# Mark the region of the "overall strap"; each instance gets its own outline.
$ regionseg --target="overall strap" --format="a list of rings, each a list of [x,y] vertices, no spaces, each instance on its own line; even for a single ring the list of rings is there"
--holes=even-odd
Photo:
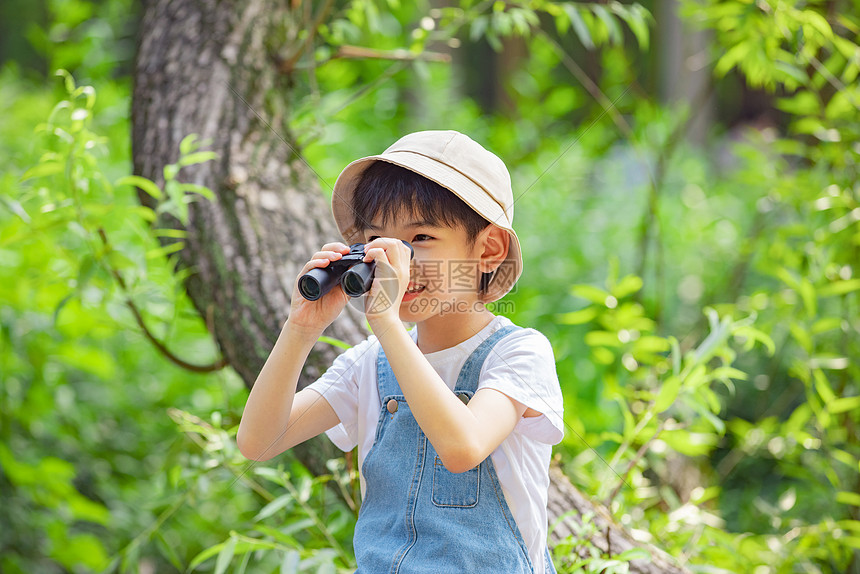
[[[402,392],[382,347],[380,346],[377,361],[377,384],[380,400],[384,400],[388,397],[402,397]]]
[[[483,364],[494,346],[498,341],[513,332],[522,328],[515,325],[508,325],[497,330],[479,345],[467,359],[460,372],[454,389],[457,394],[465,394],[469,399],[477,389],[478,380]],[[377,359],[377,383],[380,401],[388,397],[402,396],[402,392],[381,345]]]
[[[508,325],[497,330],[478,346],[475,350],[468,358],[460,371],[454,391],[459,395],[466,395],[467,399],[472,397],[476,390],[478,385],[480,372],[487,357],[497,342],[509,334],[523,328],[515,325]]]

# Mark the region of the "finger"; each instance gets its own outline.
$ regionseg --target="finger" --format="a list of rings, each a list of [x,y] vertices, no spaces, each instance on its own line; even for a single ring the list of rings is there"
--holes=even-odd
[[[319,251],[313,255],[311,259],[328,259],[330,260],[339,259],[344,256],[342,253],[335,251]]]
[[[402,242],[399,241],[387,251],[388,257],[392,264],[394,266],[401,270],[405,273],[409,273],[408,269],[411,267],[411,259],[409,249]]]
[[[370,248],[378,247],[386,249],[397,243],[401,241],[393,238],[387,237],[379,237],[365,244],[364,248],[366,250]]]
[[[307,262],[302,269],[299,275],[303,275],[309,271],[314,268],[323,268],[329,265],[331,260],[327,258],[314,258]]]
[[[366,251],[364,260],[365,262],[376,261],[383,261],[387,262],[388,258],[385,250],[381,247],[372,247]]]
[[[350,248],[344,244],[340,242],[334,242],[332,243],[328,243],[324,245],[321,249],[321,251],[336,251],[341,253],[348,252]]]
[[[408,259],[411,258],[410,249],[400,239],[383,237],[374,240],[364,245],[365,252],[375,248],[380,248],[386,251],[390,260],[400,262],[404,257]]]

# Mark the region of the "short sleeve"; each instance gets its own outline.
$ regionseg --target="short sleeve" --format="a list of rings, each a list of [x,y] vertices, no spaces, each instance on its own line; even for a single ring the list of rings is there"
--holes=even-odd
[[[352,450],[358,443],[359,397],[359,382],[362,377],[361,368],[367,361],[368,354],[375,356],[371,351],[377,342],[376,337],[372,336],[338,356],[321,377],[306,387],[321,395],[330,405],[338,416],[340,423],[325,433],[337,447],[346,452]]]
[[[492,388],[541,413],[535,417],[522,418],[513,431],[539,442],[552,445],[560,442],[564,434],[563,411],[563,400],[558,380],[552,348],[548,339],[541,333],[533,329],[521,329],[500,340],[489,354],[483,366],[478,388]]]

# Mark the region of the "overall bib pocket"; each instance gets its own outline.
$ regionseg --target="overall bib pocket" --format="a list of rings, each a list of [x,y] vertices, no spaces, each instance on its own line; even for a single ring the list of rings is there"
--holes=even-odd
[[[452,473],[446,469],[437,454],[434,462],[432,500],[434,505],[440,507],[471,508],[477,506],[480,481],[480,471],[481,465],[462,473]]]

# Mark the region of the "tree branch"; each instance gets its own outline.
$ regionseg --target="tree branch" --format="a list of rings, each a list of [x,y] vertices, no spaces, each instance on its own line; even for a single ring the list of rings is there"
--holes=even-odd
[[[125,304],[130,310],[142,332],[154,347],[172,363],[186,370],[197,373],[205,373],[214,372],[225,368],[228,364],[227,360],[223,357],[208,365],[195,365],[182,359],[168,349],[166,345],[157,338],[148,327],[139,309],[129,295],[126,283],[120,272],[108,263],[104,263],[125,295]],[[113,249],[109,241],[103,228],[99,228],[98,233],[108,253]]]

